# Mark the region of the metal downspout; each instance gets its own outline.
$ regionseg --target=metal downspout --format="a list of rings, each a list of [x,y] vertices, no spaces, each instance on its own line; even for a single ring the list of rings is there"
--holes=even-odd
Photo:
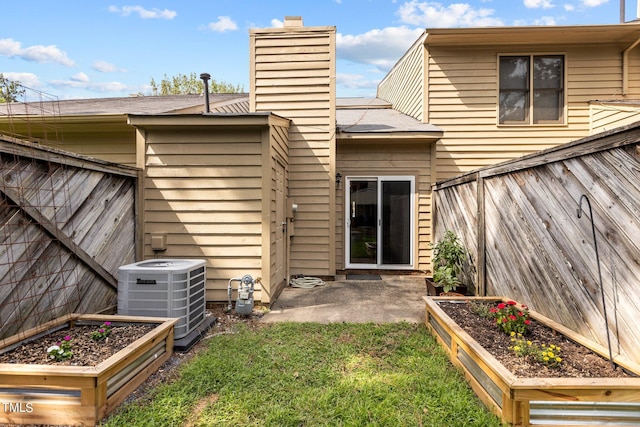
[[[629,80],[629,74],[628,67],[629,69],[628,59],[630,51],[634,49],[640,42],[640,37],[634,43],[624,50],[623,55],[623,59],[622,80],[623,78],[622,85],[623,85],[622,90],[622,96],[626,96],[628,92]]]

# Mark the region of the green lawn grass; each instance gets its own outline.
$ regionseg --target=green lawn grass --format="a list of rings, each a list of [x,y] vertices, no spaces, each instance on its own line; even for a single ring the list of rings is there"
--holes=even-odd
[[[423,325],[404,323],[378,325],[372,324],[343,324],[280,323],[251,329],[242,324],[234,334],[219,335],[207,340],[208,349],[182,367],[178,380],[155,388],[148,398],[119,408],[103,425],[108,426],[340,426],[476,426],[489,427],[503,425],[481,403]]]

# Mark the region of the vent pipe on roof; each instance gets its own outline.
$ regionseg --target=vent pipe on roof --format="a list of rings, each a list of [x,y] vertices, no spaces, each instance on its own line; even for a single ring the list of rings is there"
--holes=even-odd
[[[627,0],[620,0],[620,23],[624,23],[625,21],[625,1]],[[640,2],[639,3],[640,5]]]
[[[206,113],[210,113],[209,96],[209,91],[208,82],[211,78],[210,74],[206,73],[202,73],[201,75],[200,73],[200,79],[202,79],[204,84],[204,98],[205,96],[204,111]]]

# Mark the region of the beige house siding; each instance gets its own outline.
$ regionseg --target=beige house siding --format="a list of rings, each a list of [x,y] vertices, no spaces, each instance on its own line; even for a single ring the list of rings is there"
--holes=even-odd
[[[135,130],[127,124],[125,115],[115,115],[98,117],[94,116],[80,117],[70,116],[58,117],[24,118],[20,117],[7,121],[0,121],[0,132],[10,135],[18,135],[27,140],[48,146],[118,164],[130,166],[136,166]]]
[[[286,145],[287,120],[267,115],[248,117],[233,117],[181,116],[133,116],[130,122],[139,129],[138,135],[145,147],[144,163],[144,205],[141,217],[144,236],[143,258],[194,258],[207,260],[207,301],[224,301],[227,297],[227,286],[230,278],[238,278],[248,274],[262,279],[262,288],[258,285],[255,297],[257,301],[270,302],[272,273],[271,257],[273,242],[272,214],[274,194],[270,190],[273,179],[272,157]],[[159,251],[151,249],[152,234],[166,234],[166,249]]]
[[[443,48],[435,47],[429,51],[428,86],[429,114],[425,121],[445,129],[444,138],[438,145],[438,164],[437,179],[441,180],[504,160],[514,158],[584,137],[589,134],[589,101],[597,98],[610,99],[621,95],[622,89],[622,71],[621,46],[610,45],[597,48],[576,46],[562,49],[541,47],[537,48],[518,48],[513,46],[495,47],[488,49]],[[567,115],[565,124],[550,126],[497,126],[498,54],[533,54],[537,53],[564,54],[566,63],[566,87]]]
[[[337,192],[336,214],[337,220],[335,239],[337,243],[336,250],[337,267],[341,269],[345,268],[345,229],[344,206],[346,186],[344,178],[350,176],[413,176],[415,180],[415,195],[416,207],[415,216],[417,223],[414,232],[414,245],[417,249],[414,255],[414,270],[427,270],[429,267],[431,252],[428,245],[431,235],[431,176],[430,171],[432,143],[405,143],[375,140],[371,141],[362,141],[338,142],[336,169],[343,175],[343,180]]]
[[[404,113],[418,120],[423,120],[425,113],[424,105],[426,104],[423,98],[425,95],[424,87],[425,65],[425,50],[423,45],[424,39],[424,34],[412,46],[404,55],[395,66],[393,70],[382,80],[378,87],[377,96],[390,102],[393,103],[395,109]]]
[[[289,185],[288,156],[288,128],[284,126],[273,126],[268,130],[264,131],[269,133],[263,139],[271,141],[269,145],[263,146],[269,150],[262,155],[266,162],[264,168],[269,170],[269,182],[263,181],[263,197],[269,199],[269,210],[263,209],[263,213],[268,212],[268,217],[262,219],[264,229],[262,234],[269,234],[269,244],[263,246],[263,250],[269,250],[269,257],[262,261],[269,266],[269,291],[264,293],[261,299],[262,303],[271,303],[287,282],[289,265],[288,264],[288,255],[290,238],[288,234],[290,218],[287,218],[286,207],[286,197]]]
[[[77,135],[64,133],[64,141],[61,147],[54,144],[50,145],[72,152],[92,157],[117,164],[132,166],[136,166],[136,159],[135,130],[129,129],[125,132],[107,135],[103,133],[88,135]],[[89,145],[86,141],[90,141]]]
[[[335,222],[335,27],[315,27],[289,26],[285,21],[285,28],[258,30],[250,30],[251,111],[261,112],[268,111],[290,119],[289,140],[289,197],[299,207],[294,217],[295,223],[295,233],[291,239],[290,258],[290,273],[323,276],[335,274],[334,243],[329,237],[333,233]]]
[[[634,106],[630,105],[626,105],[614,102],[593,102],[590,106],[590,113],[591,121],[590,134],[595,134],[614,129],[614,128],[631,124],[640,121],[640,103]]]

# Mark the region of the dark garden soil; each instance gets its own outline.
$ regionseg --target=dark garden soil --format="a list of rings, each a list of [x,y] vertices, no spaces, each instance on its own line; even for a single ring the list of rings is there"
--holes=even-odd
[[[75,326],[70,329],[63,329],[32,341],[22,344],[13,350],[0,355],[0,363],[52,365],[67,366],[95,366],[143,336],[157,326],[153,324],[130,324],[121,326],[112,326],[109,336],[100,342],[91,338],[91,334],[99,329],[99,326]],[[73,354],[72,358],[61,361],[52,360],[47,353],[48,348],[61,342],[65,336],[71,336],[71,350]]]
[[[620,368],[613,369],[609,361],[547,327],[532,319],[529,328],[529,332],[523,337],[539,347],[543,344],[548,345],[552,344],[560,347],[562,360],[558,367],[550,367],[530,356],[518,357],[509,347],[514,345],[509,336],[498,329],[493,319],[480,316],[467,302],[455,303],[439,301],[439,305],[447,315],[512,373],[517,377],[532,378],[579,378],[630,377]]]
[[[123,326],[112,326],[108,340],[101,342],[96,342],[90,338],[91,333],[99,328],[95,326],[75,326],[72,331],[62,330],[21,346],[0,356],[0,363],[48,364],[66,366],[93,366],[105,360],[154,328],[156,325],[135,324]],[[260,326],[259,321],[264,313],[257,307],[250,316],[237,316],[234,312],[226,313],[226,305],[218,305],[208,309],[207,316],[213,316],[217,319],[206,335],[187,352],[176,352],[155,372],[140,386],[125,399],[124,403],[130,403],[134,401],[143,401],[150,398],[150,391],[158,384],[175,380],[178,376],[180,366],[208,348],[208,338],[221,334],[234,334],[238,324],[242,323],[251,328],[256,328]],[[48,347],[64,339],[65,335],[71,335],[74,358],[65,361],[57,362],[48,358],[46,351]],[[39,424],[25,427],[52,427]],[[0,427],[6,427],[3,423]]]

